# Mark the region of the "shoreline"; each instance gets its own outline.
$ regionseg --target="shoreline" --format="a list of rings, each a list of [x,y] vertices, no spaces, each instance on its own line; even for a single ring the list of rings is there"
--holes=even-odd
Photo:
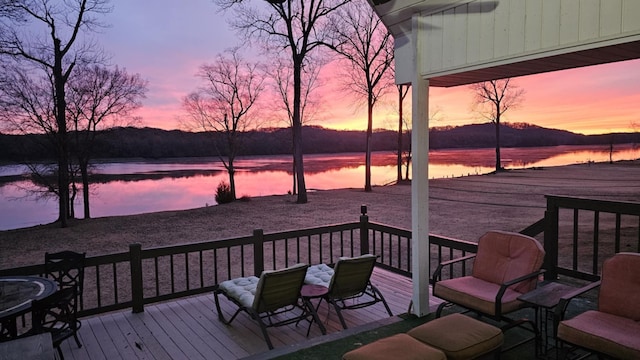
[[[361,204],[367,206],[370,221],[411,230],[411,186],[407,184],[374,187],[374,191],[369,193],[354,188],[311,191],[308,204],[296,204],[293,195],[275,195],[251,198],[249,201],[184,210],[159,212],[78,220],[72,220],[68,228],[60,228],[55,224],[0,231],[0,269],[42,263],[45,251],[74,250],[92,256],[127,251],[129,244],[138,243],[147,248],[247,236],[255,229],[263,229],[265,233],[358,221]],[[474,241],[485,232],[492,229],[519,231],[543,217],[546,206],[544,195],[549,194],[640,202],[640,160],[598,163],[570,165],[537,169],[517,169],[499,173],[430,180],[430,233],[471,241]]]

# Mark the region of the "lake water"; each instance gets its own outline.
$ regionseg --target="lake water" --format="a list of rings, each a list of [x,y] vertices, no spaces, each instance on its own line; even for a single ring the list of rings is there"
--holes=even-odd
[[[215,187],[223,180],[229,180],[222,164],[216,158],[174,159],[150,161],[135,160],[114,162],[104,161],[96,164],[97,183],[91,187],[91,207],[92,217],[126,215],[169,210],[180,210],[214,205]],[[0,166],[0,231],[53,222],[57,217],[57,199],[37,200],[28,192],[38,188],[27,180],[9,181],[26,171],[23,166]],[[237,161],[238,170],[236,176],[237,195],[253,197],[287,193],[292,188],[291,157],[287,155],[277,156],[244,157]],[[308,190],[364,187],[364,154],[341,154],[305,155],[305,179]],[[609,149],[607,145],[595,146],[568,146],[525,148],[501,148],[502,165],[509,169],[556,166],[580,163],[609,161]],[[495,148],[481,149],[439,150],[430,152],[429,178],[455,177],[490,173],[494,168]],[[383,185],[391,183],[396,179],[396,155],[389,152],[377,152],[372,155],[372,184]],[[613,161],[640,159],[640,147],[628,145],[614,145]],[[76,216],[83,217],[80,194],[76,206]]]

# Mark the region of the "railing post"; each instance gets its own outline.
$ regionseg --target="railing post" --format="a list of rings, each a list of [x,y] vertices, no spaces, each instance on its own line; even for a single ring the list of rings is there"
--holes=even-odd
[[[253,242],[254,264],[254,275],[259,277],[264,270],[264,233],[262,229],[255,229],[253,232]],[[274,263],[275,265],[275,259],[273,259]]]
[[[144,300],[142,268],[142,255],[141,244],[130,244],[129,248],[130,258],[131,280],[132,308],[132,313],[139,313],[144,311]]]
[[[369,228],[368,223],[367,206],[361,205],[360,212],[361,210],[360,223],[360,254],[362,255],[370,253],[369,246]]]
[[[546,271],[544,274],[544,280],[553,281],[557,279],[558,275],[557,266],[558,268],[558,229],[559,215],[558,206],[547,197],[547,209],[545,212],[544,248],[546,253],[544,264]]]

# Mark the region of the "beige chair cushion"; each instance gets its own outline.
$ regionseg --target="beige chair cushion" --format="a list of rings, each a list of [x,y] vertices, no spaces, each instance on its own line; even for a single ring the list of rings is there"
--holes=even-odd
[[[598,311],[590,310],[578,315],[571,319],[560,322],[558,329],[558,337],[563,340],[569,343],[597,351],[611,356],[615,358],[626,359],[640,359],[640,322]]]
[[[619,253],[604,262],[603,267],[598,303],[598,310],[607,313],[623,317],[636,321],[640,321],[640,253]]]
[[[497,315],[495,311],[495,301],[500,285],[470,276],[466,276],[437,282],[433,291],[434,296],[441,298],[460,305],[486,314]],[[502,313],[508,313],[523,307],[524,303],[516,299],[521,295],[520,293],[508,288],[502,298],[501,309]]]
[[[543,263],[545,252],[541,244],[535,239],[522,234],[502,231],[489,231],[478,240],[478,250],[473,267],[472,276],[491,282],[499,284],[538,271]],[[537,278],[510,286],[512,289],[520,293],[525,293],[536,288]]]
[[[353,350],[343,355],[343,360],[387,360],[391,359],[398,360],[447,360],[445,354],[441,351],[423,343],[406,334],[398,334],[385,338],[381,339]]]
[[[224,292],[230,297],[236,300],[244,307],[249,308],[253,305],[257,286],[260,278],[253,276],[237,278],[219,283],[219,289]]]
[[[443,351],[449,360],[469,359],[473,359],[498,349],[502,346],[504,339],[502,331],[498,328],[480,321],[461,314],[457,313],[432,320],[407,332],[408,335],[424,343]]]

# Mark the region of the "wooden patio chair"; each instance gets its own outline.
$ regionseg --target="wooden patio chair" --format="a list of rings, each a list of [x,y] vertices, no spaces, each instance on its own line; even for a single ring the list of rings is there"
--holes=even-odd
[[[281,326],[296,323],[302,320],[314,321],[320,326],[322,333],[326,333],[313,307],[301,297],[300,291],[303,285],[308,264],[298,264],[288,268],[272,271],[264,271],[259,278],[254,276],[232,279],[220,283],[214,291],[215,303],[219,320],[228,325],[233,321],[240,312],[244,311],[259,324],[264,338],[269,348],[273,350],[273,346],[266,328]],[[230,319],[226,320],[220,306],[219,295],[223,295],[239,307]],[[288,317],[277,316],[288,312]]]
[[[56,281],[60,290],[71,288],[76,289],[76,296],[71,303],[74,308],[74,312],[77,312],[81,305],[84,283],[84,272],[86,253],[80,253],[72,251],[62,251],[54,253],[45,252],[45,277],[52,279]],[[77,325],[74,329],[73,337],[79,349],[81,345],[76,331],[80,329],[81,324],[79,320]]]
[[[454,304],[499,321],[504,321],[508,323],[503,330],[522,323],[522,321],[509,318],[505,315],[529,306],[516,298],[536,288],[545,253],[541,245],[536,239],[517,233],[498,231],[489,231],[479,239],[477,254],[471,255],[441,263],[433,274],[433,295],[446,301],[437,308],[436,317],[440,317],[444,307]],[[441,275],[442,269],[451,264],[470,259],[474,259],[471,275],[442,280]],[[533,328],[537,336],[537,328],[533,322],[527,321]]]
[[[562,298],[556,309],[556,318],[560,320],[557,329],[557,335],[563,352],[567,350],[566,344],[573,345],[597,354],[598,358],[635,359],[640,359],[640,253],[619,253],[604,261],[600,281],[589,284]],[[588,310],[570,319],[564,319],[566,310],[572,299],[599,286],[598,305],[597,310]]]
[[[391,317],[393,315],[385,299],[380,291],[371,283],[370,278],[374,268],[377,256],[369,254],[351,258],[340,258],[333,268],[325,264],[312,265],[307,272],[305,283],[313,285],[322,285],[328,287],[328,292],[322,298],[334,307],[336,311],[343,328],[347,330],[347,325],[342,314],[343,310],[359,309],[373,305],[380,302],[384,305],[386,311]]]
[[[28,334],[37,334],[47,332],[51,334],[53,345],[57,350],[60,359],[65,359],[60,346],[63,341],[71,337],[75,337],[80,323],[77,318],[77,308],[73,305],[77,295],[77,291],[75,287],[70,287],[62,289],[47,297],[39,300],[32,301],[32,328]]]

